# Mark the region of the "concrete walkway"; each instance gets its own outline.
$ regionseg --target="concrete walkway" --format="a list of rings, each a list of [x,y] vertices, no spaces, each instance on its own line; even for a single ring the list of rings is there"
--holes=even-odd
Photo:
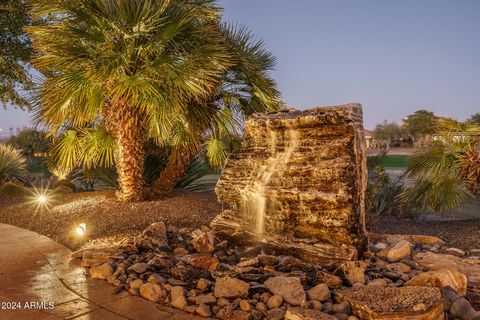
[[[80,266],[78,261],[70,261],[70,250],[48,238],[27,230],[4,224],[0,224],[0,320],[52,320],[65,319],[88,320],[147,320],[151,319],[160,320],[183,320],[200,318],[131,295],[124,291],[118,294],[113,294],[113,287],[102,280],[93,280],[88,277],[86,269]]]

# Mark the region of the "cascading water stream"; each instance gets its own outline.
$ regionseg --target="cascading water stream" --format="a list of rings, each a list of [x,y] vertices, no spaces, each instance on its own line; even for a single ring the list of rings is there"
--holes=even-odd
[[[297,130],[292,129],[288,129],[284,132],[283,137],[277,137],[274,130],[269,130],[270,136],[268,140],[268,144],[271,154],[264,164],[255,173],[255,178],[250,180],[252,182],[246,185],[240,193],[242,205],[241,210],[245,217],[255,217],[255,232],[258,234],[264,234],[265,215],[267,203],[266,188],[275,173],[278,177],[282,177],[289,161],[294,151],[299,144],[299,135]],[[278,151],[276,147],[278,138],[283,139],[284,147],[282,151]],[[271,202],[275,199],[269,199]]]

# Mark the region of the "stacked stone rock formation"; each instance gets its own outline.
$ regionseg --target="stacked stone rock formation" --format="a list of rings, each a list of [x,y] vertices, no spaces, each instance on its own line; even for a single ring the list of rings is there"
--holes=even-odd
[[[216,192],[219,200],[227,209],[212,222],[213,228],[228,235],[262,240],[275,247],[296,254],[309,261],[333,264],[348,260],[355,260],[366,245],[366,235],[364,221],[364,194],[367,181],[364,134],[362,120],[362,108],[359,103],[332,107],[320,107],[304,111],[290,110],[269,114],[255,114],[246,121],[244,138],[240,150],[231,156],[216,187]]]

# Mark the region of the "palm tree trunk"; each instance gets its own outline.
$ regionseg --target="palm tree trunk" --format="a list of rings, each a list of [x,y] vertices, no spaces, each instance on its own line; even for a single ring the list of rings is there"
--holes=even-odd
[[[117,198],[122,201],[133,202],[143,201],[144,197],[144,179],[143,175],[144,169],[144,149],[145,137],[144,118],[142,114],[136,109],[123,104],[116,104],[118,105],[106,107],[104,113],[107,130],[111,131],[115,138],[118,150],[117,152],[116,165],[119,186],[120,188],[117,192]]]
[[[158,198],[162,198],[167,194],[172,191],[175,186],[185,174],[194,156],[193,152],[181,151],[173,151],[169,156],[165,167],[153,184],[151,189],[151,193],[152,197]]]

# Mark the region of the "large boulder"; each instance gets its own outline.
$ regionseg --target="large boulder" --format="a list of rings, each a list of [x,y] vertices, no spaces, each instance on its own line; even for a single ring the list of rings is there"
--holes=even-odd
[[[367,240],[364,215],[364,201],[367,178],[365,144],[361,104],[349,104],[335,107],[323,107],[302,111],[292,109],[274,113],[252,115],[246,122],[242,144],[238,152],[231,155],[216,186],[216,191],[219,201],[225,205],[226,210],[214,219],[212,226],[215,230],[233,236],[241,236],[245,239],[264,238],[264,242],[280,250],[292,252],[310,262],[326,264],[339,264],[345,261],[356,260],[366,247]]]
[[[131,250],[132,246],[125,246],[125,248],[110,248],[88,249],[83,249],[72,253],[71,257],[72,259],[81,258],[82,260],[82,265],[85,267],[97,266],[110,261],[120,260],[124,258],[124,253],[130,253],[136,250]]]

